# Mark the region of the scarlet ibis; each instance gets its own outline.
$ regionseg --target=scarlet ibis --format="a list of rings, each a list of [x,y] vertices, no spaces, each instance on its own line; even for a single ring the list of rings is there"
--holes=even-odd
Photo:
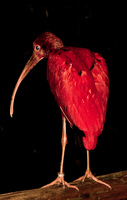
[[[97,138],[102,132],[105,120],[106,115],[107,105],[109,94],[109,84],[108,71],[107,66],[103,57],[97,53],[95,53],[85,48],[69,47],[65,47],[62,41],[57,36],[50,32],[46,32],[36,38],[36,39],[33,43],[33,53],[31,57],[25,66],[15,86],[12,96],[10,107],[10,112],[11,118],[14,112],[13,107],[14,101],[17,90],[20,84],[29,72],[38,62],[44,58],[48,58],[47,65],[47,79],[49,83],[51,90],[60,109],[62,114],[62,136],[61,140],[62,146],[62,154],[61,158],[60,171],[57,178],[52,182],[42,187],[47,187],[56,184],[62,184],[64,189],[65,186],[73,188],[78,189],[77,187],[68,183],[64,179],[63,166],[64,160],[65,148],[67,143],[66,124],[66,119],[72,128],[74,125],[84,132],[82,139],[83,144],[87,151],[87,169],[84,176],[78,179],[83,181],[87,178],[90,178],[99,183],[103,184],[111,189],[111,185],[101,181],[94,177],[90,169],[90,160],[89,151],[95,148],[97,143]]]

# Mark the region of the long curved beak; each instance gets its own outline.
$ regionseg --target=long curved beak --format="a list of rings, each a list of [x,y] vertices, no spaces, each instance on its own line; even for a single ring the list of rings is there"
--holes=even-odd
[[[31,70],[40,60],[44,58],[43,56],[41,59],[37,59],[39,58],[33,54],[26,64],[17,82],[13,91],[12,98],[11,96],[10,111],[10,115],[12,118],[14,111],[14,100],[16,95],[17,89],[18,91],[19,86],[23,80]]]

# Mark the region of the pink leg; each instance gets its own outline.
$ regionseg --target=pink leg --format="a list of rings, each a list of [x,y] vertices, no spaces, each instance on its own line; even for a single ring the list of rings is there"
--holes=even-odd
[[[111,186],[108,184],[96,178],[92,173],[90,169],[90,159],[89,152],[87,149],[87,169],[84,176],[81,177],[75,180],[76,181],[82,180],[83,183],[85,179],[85,178],[89,178],[92,179],[97,182],[106,186],[111,189]]]
[[[43,188],[51,186],[56,184],[60,185],[61,184],[63,185],[63,189],[65,189],[65,186],[72,188],[73,188],[79,191],[78,187],[74,186],[71,185],[64,180],[63,166],[64,160],[65,150],[67,142],[66,126],[66,120],[64,116],[62,119],[62,136],[61,140],[62,148],[62,154],[61,158],[60,171],[58,174],[58,177],[52,182],[42,187]]]

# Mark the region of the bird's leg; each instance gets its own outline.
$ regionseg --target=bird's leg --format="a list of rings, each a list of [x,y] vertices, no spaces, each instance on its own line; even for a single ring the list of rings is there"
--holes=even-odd
[[[82,180],[83,183],[85,179],[85,178],[89,178],[92,179],[97,182],[106,186],[111,189],[111,186],[108,184],[96,178],[92,173],[90,169],[90,157],[88,149],[87,152],[87,169],[84,176],[83,176],[75,180],[77,181]]]
[[[60,170],[59,175],[62,176],[60,175],[64,176],[63,169],[64,158],[66,145],[68,141],[67,141],[66,126],[66,120],[64,116],[62,119],[62,136],[61,140],[62,148],[62,154],[61,159]]]
[[[67,142],[66,126],[66,120],[64,116],[62,119],[62,136],[61,140],[62,148],[62,154],[61,158],[60,171],[58,174],[58,177],[52,182],[42,187],[43,188],[51,186],[56,184],[60,185],[61,184],[63,185],[63,189],[65,189],[65,186],[72,188],[74,188],[79,191],[78,187],[74,186],[71,185],[64,180],[63,166],[64,160],[65,150]]]

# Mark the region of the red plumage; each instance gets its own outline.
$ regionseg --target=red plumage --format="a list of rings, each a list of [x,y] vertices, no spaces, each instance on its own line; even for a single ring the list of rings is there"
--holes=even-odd
[[[84,145],[86,149],[90,150],[96,148],[97,138],[101,133],[103,129],[106,114],[107,104],[109,93],[109,85],[108,72],[107,67],[105,61],[98,53],[94,53],[89,50],[84,48],[64,47],[57,51],[53,51],[49,56],[47,64],[47,78],[52,92],[63,114],[66,118],[72,127],[73,124],[83,131],[85,135],[82,139]]]
[[[103,57],[97,53],[92,52],[89,50],[84,48],[68,47],[64,47],[63,42],[54,34],[49,32],[45,32],[36,39],[33,44],[33,53],[31,57],[28,61],[23,70],[15,86],[12,96],[10,108],[10,115],[13,116],[13,107],[15,96],[19,86],[22,81],[30,71],[38,62],[44,58],[48,58],[47,65],[47,78],[52,92],[61,110],[62,114],[62,137],[61,141],[62,145],[62,152],[60,168],[57,179],[43,187],[47,187],[58,183],[58,184],[62,183],[64,189],[66,184],[67,187],[76,188],[74,189],[78,190],[77,186],[71,185],[64,181],[63,165],[64,161],[65,148],[67,143],[66,124],[66,118],[72,128],[73,124],[74,125],[84,132],[84,137],[82,139],[84,146],[87,150],[87,169],[84,176],[78,179],[84,181],[86,177],[92,179],[97,182],[106,185],[109,189],[111,186],[106,183],[99,180],[92,175],[90,168],[89,150],[94,149],[97,143],[97,138],[102,132],[105,120],[107,105],[109,94],[109,82],[107,66]]]

